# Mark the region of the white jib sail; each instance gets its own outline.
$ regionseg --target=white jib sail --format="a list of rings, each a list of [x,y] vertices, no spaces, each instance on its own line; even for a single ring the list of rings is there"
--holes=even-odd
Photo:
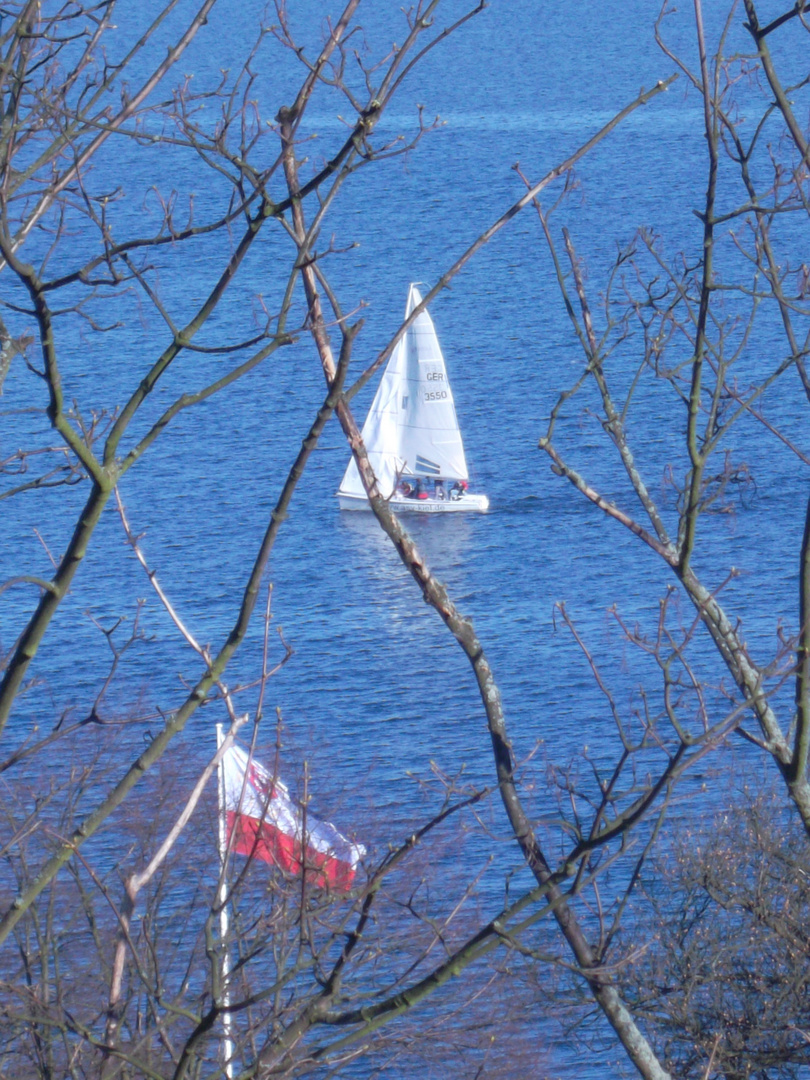
[[[397,344],[390,358],[362,430],[363,439],[382,494],[386,498],[390,497],[399,476],[421,476],[455,480],[468,480],[468,472],[452,394],[443,357],[432,321],[427,311],[422,311]],[[362,495],[364,490],[355,462],[352,457],[341,484],[340,492]],[[406,319],[422,299],[415,285],[411,284],[406,309]]]

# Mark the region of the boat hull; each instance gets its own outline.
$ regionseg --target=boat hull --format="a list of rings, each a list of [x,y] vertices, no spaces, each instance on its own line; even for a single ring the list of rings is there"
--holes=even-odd
[[[389,507],[397,513],[421,513],[425,514],[471,512],[485,513],[489,507],[489,500],[487,495],[468,493],[457,499],[448,499],[442,500],[433,498],[421,499],[413,499],[394,496],[388,502]],[[337,495],[341,509],[351,511],[370,511],[370,505],[366,497],[338,491]]]

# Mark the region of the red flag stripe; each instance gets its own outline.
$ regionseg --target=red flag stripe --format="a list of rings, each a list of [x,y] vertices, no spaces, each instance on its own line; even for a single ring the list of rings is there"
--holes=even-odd
[[[320,888],[330,888],[340,891],[350,891],[355,877],[355,869],[351,864],[307,846],[303,859],[300,842],[295,838],[288,836],[270,824],[245,815],[229,812],[227,816],[228,832],[232,839],[232,850],[238,854],[258,859],[277,866],[290,875],[297,876],[305,869],[307,881]]]

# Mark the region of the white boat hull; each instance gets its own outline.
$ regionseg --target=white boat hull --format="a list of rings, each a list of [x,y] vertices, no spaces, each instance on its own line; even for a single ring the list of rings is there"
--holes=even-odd
[[[407,498],[394,495],[389,501],[388,506],[397,513],[421,513],[425,514],[471,512],[487,512],[490,502],[486,495],[466,492],[461,498],[440,500],[435,498],[419,499]],[[370,511],[370,505],[366,497],[338,491],[337,495],[341,510],[358,511]]]

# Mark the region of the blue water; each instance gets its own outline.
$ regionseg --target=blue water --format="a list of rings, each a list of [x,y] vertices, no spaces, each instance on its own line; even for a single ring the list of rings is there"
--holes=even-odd
[[[475,487],[492,499],[489,515],[407,519],[416,542],[463,612],[472,616],[501,688],[517,758],[535,754],[526,797],[538,814],[555,814],[555,791],[545,783],[547,767],[564,768],[583,751],[605,763],[617,754],[614,723],[578,646],[553,612],[564,601],[623,711],[638,704],[637,682],[656,678],[655,666],[626,644],[608,609],[652,632],[669,579],[655,555],[603,517],[552,472],[536,444],[559,392],[574,381],[582,365],[536,217],[530,207],[481,252],[431,308],[446,358]],[[444,122],[411,152],[352,176],[323,229],[338,250],[326,263],[346,311],[365,303],[353,370],[358,374],[396,331],[411,280],[431,283],[524,190],[512,163],[537,180],[628,102],[674,69],[652,40],[653,4],[612,0],[598,7],[513,0],[490,7],[432,55],[405,86],[378,134],[413,130],[416,103]],[[273,617],[295,654],[268,687],[266,709],[283,715],[286,768],[293,784],[306,763],[317,804],[379,854],[426,813],[420,782],[438,773],[485,785],[493,780],[488,736],[470,667],[369,516],[340,514],[334,495],[349,454],[333,420],[306,470],[272,555]],[[122,497],[152,567],[196,637],[216,649],[230,629],[248,572],[287,471],[325,393],[318,358],[305,332],[232,388],[180,416],[121,484]],[[109,508],[32,669],[37,682],[15,712],[9,743],[62,715],[85,716],[108,668],[109,648],[88,615],[108,626],[143,599],[142,640],[128,652],[100,713],[110,719],[172,712],[202,669],[163,611],[123,538],[116,512]],[[700,102],[681,80],[634,115],[576,168],[578,187],[552,218],[556,238],[565,224],[587,269],[587,286],[595,309],[616,250],[643,224],[664,236],[666,251],[699,250],[705,158]],[[745,458],[758,485],[728,513],[704,519],[697,565],[714,588],[734,565],[742,571],[724,593],[758,660],[776,652],[778,627],[795,628],[798,555],[809,479],[797,459],[750,421],[733,431],[728,448]],[[123,324],[102,335],[71,315],[57,325],[66,394],[87,414],[119,406],[169,338],[158,316],[134,290],[109,305],[96,302],[93,310]],[[222,212],[225,190],[188,156],[123,147],[107,148],[89,182],[99,191],[122,185],[126,198],[113,210],[121,232],[158,218],[153,186],[195,190],[195,221]],[[49,575],[49,558],[34,529],[55,555],[63,550],[87,488],[82,485],[0,502],[0,581],[13,573]],[[252,252],[235,288],[200,337],[200,344],[230,343],[254,334],[261,298],[274,311],[291,254],[285,236],[268,231]],[[669,396],[644,383],[628,428],[650,488],[672,514],[664,468],[680,451],[683,414]],[[219,238],[156,254],[162,298],[178,323],[187,318],[215,280],[228,240]],[[559,443],[590,482],[634,511],[624,479],[585,397],[569,407]],[[227,3],[180,65],[201,89],[238,58],[263,7]],[[2,455],[31,439],[48,441],[45,418],[17,411],[44,402],[41,384],[16,360],[0,400]],[[539,1026],[554,1077],[622,1077],[630,1071],[610,1045],[578,1061],[577,1038],[559,1039]],[[201,386],[221,371],[221,359],[201,354],[178,363],[146,406],[128,438],[141,434],[178,393]],[[334,119],[346,104],[321,94],[305,124],[314,161],[333,152],[345,130]],[[290,53],[259,69],[254,95],[265,118],[291,97],[295,70]],[[199,711],[182,738],[183,775],[207,760],[220,710]],[[379,50],[403,34],[398,3],[371,4],[361,15],[369,49]],[[805,430],[798,381],[791,376],[767,401],[769,412],[800,444]],[[739,364],[749,380],[786,348],[767,314]],[[18,586],[0,596],[0,642],[9,649],[31,608],[33,591]],[[226,679],[230,685],[254,680],[260,670],[263,629],[259,611]],[[504,871],[520,860],[502,843],[480,889],[480,909],[491,916],[500,901]],[[290,17],[303,38],[319,41],[320,3],[295,3]],[[626,386],[635,369],[637,341],[629,341],[611,360],[615,386]],[[696,62],[687,12],[672,18],[667,40]],[[89,241],[80,233],[50,270],[73,266]],[[373,383],[355,401],[361,419],[373,395]],[[733,245],[723,248],[729,274],[740,266]],[[779,59],[791,70],[801,57],[787,50]],[[255,690],[238,698],[246,711],[255,708]],[[722,674],[711,658],[702,662],[712,679]],[[740,203],[736,192],[720,195],[723,207]],[[272,136],[264,140],[264,161],[275,152]],[[494,806],[493,828],[506,830]]]

